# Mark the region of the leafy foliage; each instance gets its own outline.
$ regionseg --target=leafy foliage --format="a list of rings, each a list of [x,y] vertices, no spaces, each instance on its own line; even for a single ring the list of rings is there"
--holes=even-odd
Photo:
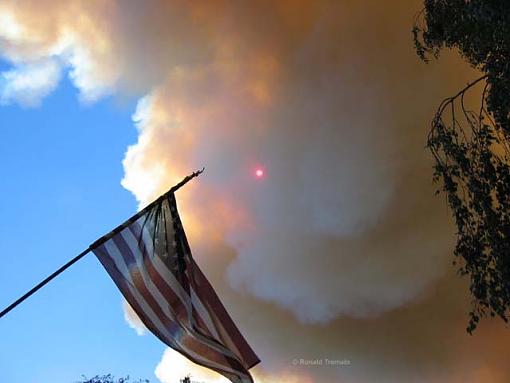
[[[129,376],[125,377],[118,378],[116,379],[113,375],[109,374],[101,376],[97,375],[96,376],[91,378],[87,378],[83,376],[81,381],[77,382],[78,383],[129,383],[130,381],[130,380]],[[130,382],[133,383],[149,383],[149,380],[138,380],[134,381]]]
[[[417,53],[425,62],[431,56],[437,58],[442,48],[456,48],[470,64],[482,72],[483,76],[468,85],[457,94],[444,100],[440,105],[433,120],[427,143],[435,159],[434,181],[441,184],[440,191],[444,192],[455,219],[458,230],[455,254],[460,261],[459,273],[469,277],[473,304],[467,331],[471,333],[475,330],[481,318],[487,315],[501,317],[506,323],[509,319],[510,299],[510,104],[510,2],[489,0],[425,0],[425,6],[413,28],[414,40]],[[465,94],[481,84],[485,84],[481,91],[479,108],[476,112],[467,108],[464,101]]]
[[[486,74],[489,87],[486,97],[487,109],[495,118],[496,123],[502,128],[506,135],[510,135],[510,105],[508,98],[510,87],[510,2],[498,0],[424,0],[425,7],[413,29],[414,40],[418,55],[426,62],[429,56],[438,57],[442,48],[456,48],[470,64]]]

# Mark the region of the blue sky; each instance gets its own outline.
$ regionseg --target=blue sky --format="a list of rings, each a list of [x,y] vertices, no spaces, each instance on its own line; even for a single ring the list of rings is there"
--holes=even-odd
[[[0,106],[0,123],[2,135],[0,142],[0,170],[1,174],[0,203],[4,223],[0,231],[0,252],[3,265],[0,269],[0,306],[5,306],[136,211],[137,204],[132,194],[119,185],[123,176],[122,161],[127,146],[136,141],[136,130],[131,120],[135,104],[133,100],[104,99],[94,104],[85,105],[79,101],[75,87],[66,78],[39,108],[24,108],[15,104]],[[139,336],[125,324],[119,292],[93,254],[89,254],[2,319],[0,330],[0,380],[11,383],[50,382],[69,382],[79,379],[81,374],[89,376],[106,373],[153,379],[155,363],[160,359],[164,346],[153,337]],[[9,66],[2,62],[0,69],[4,70]]]

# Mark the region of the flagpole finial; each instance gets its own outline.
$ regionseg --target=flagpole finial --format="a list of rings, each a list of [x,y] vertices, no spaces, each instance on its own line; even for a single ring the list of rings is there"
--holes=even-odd
[[[204,166],[201,170],[196,171],[191,175],[194,177],[198,176],[204,172],[205,168]]]
[[[194,172],[186,177],[176,185],[172,187],[169,191],[159,198],[165,197],[165,196],[178,190],[192,179],[196,177],[197,177],[204,172],[205,168],[204,166],[202,169]]]

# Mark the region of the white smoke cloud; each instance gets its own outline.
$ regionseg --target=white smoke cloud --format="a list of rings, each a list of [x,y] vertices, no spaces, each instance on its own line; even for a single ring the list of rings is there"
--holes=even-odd
[[[69,77],[79,91],[81,100],[85,102],[92,102],[115,91],[118,78],[122,71],[113,42],[111,19],[113,3],[105,2],[68,2],[57,7],[52,1],[22,2],[5,1],[0,6],[0,47],[1,55],[14,64],[15,68],[3,74],[2,95],[3,102],[17,102],[23,105],[35,106],[57,86],[62,68],[68,70]]]
[[[130,327],[134,329],[139,336],[145,335],[147,333],[147,329],[141,320],[127,301],[123,300],[122,305],[124,313],[124,318],[126,322]]]
[[[122,181],[122,186],[129,190],[138,190],[137,196],[138,201],[149,201],[156,193],[156,186],[165,175],[164,170],[156,164],[147,164],[143,155],[150,140],[150,127],[156,124],[154,120],[156,117],[152,114],[153,102],[152,97],[146,96],[139,100],[136,110],[132,118],[139,131],[139,136],[137,144],[130,146],[127,150],[123,163],[125,169],[131,169],[128,175],[127,173]]]
[[[164,352],[161,360],[156,367],[155,372],[156,377],[163,383],[173,383],[178,382],[186,376],[190,375],[190,371],[193,371],[193,375],[190,377],[192,381],[200,382],[221,383],[229,383],[229,380],[211,370],[198,366],[193,363],[174,350],[167,348]]]
[[[60,65],[54,60],[45,60],[45,61],[20,65],[10,70],[0,73],[0,104],[4,104],[17,103],[26,107],[32,107],[39,106],[43,98],[53,91],[56,87],[60,79]]]

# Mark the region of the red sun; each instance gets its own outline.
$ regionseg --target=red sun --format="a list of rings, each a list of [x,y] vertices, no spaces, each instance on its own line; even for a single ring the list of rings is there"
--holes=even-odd
[[[256,168],[254,173],[255,177],[259,179],[264,177],[264,175],[265,173],[263,168],[259,167],[257,168]]]

